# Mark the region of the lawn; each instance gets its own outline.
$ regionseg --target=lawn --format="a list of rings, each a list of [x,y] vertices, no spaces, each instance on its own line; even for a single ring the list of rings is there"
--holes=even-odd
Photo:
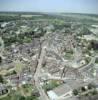
[[[24,84],[26,85],[21,86],[19,90],[20,90],[21,94],[26,97],[26,96],[30,96],[32,92],[33,86],[28,84]]]
[[[44,84],[43,87],[44,90],[47,91],[51,90],[57,87],[61,84],[59,81],[54,80],[50,80],[49,82]]]
[[[15,67],[15,71],[18,73],[20,73],[24,67],[25,65],[21,62],[18,60],[14,62]]]

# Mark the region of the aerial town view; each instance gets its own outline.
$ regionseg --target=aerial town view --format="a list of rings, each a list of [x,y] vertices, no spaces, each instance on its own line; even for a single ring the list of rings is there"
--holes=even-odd
[[[0,0],[0,100],[98,100],[98,0]]]

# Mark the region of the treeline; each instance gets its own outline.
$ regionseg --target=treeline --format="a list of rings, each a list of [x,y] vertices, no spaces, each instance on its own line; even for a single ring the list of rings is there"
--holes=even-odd
[[[0,22],[6,22],[16,20],[20,20],[20,16],[9,16],[1,15],[0,18]]]
[[[0,15],[0,22],[6,22],[18,20],[32,20],[45,19],[51,19],[51,17],[49,16],[37,16],[27,17],[23,17],[20,15],[15,16],[13,15],[14,16],[10,15],[12,16],[8,15]]]

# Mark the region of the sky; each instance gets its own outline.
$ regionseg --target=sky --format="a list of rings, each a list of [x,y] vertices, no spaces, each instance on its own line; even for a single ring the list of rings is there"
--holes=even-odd
[[[31,12],[65,12],[80,13],[85,13],[98,14],[98,0],[0,0],[0,11],[24,11],[28,12],[26,11]]]

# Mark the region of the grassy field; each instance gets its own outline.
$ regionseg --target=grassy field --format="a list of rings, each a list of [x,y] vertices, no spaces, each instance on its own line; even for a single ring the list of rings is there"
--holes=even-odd
[[[25,18],[32,17],[39,17],[44,15],[21,15],[21,17],[27,17]]]
[[[14,61],[15,69],[16,72],[19,73],[21,72],[25,65],[21,62],[18,60],[16,61]]]
[[[31,85],[26,84],[26,85],[21,86],[19,89],[19,90],[21,93],[21,95],[26,96],[24,97],[30,96],[32,92],[33,86]]]

